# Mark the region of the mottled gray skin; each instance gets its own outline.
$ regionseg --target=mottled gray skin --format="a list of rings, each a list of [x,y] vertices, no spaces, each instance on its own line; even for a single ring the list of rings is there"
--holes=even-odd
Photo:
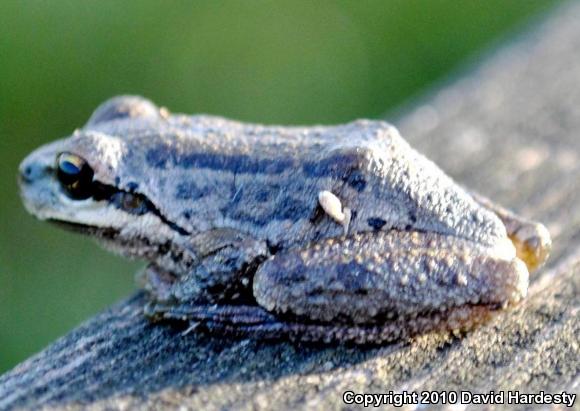
[[[268,337],[292,336],[303,339],[332,341],[381,342],[432,330],[469,328],[500,308],[526,297],[529,272],[544,263],[550,248],[550,237],[543,225],[526,221],[485,199],[472,196],[449,178],[436,165],[412,149],[391,125],[380,121],[363,120],[332,127],[287,127],[246,124],[218,117],[173,115],[142,98],[125,96],[108,100],[95,111],[86,125],[71,136],[38,149],[20,164],[23,202],[34,215],[95,236],[110,249],[132,257],[144,258],[151,263],[139,277],[152,299],[145,312],[152,317],[184,320],[220,332]],[[62,152],[85,161],[94,174],[90,189],[96,194],[83,200],[72,198],[57,173],[57,158]],[[343,225],[319,203],[319,193],[330,191],[351,214],[350,221]]]

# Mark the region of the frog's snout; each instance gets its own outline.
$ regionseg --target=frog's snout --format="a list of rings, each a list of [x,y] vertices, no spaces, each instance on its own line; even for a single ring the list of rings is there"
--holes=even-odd
[[[32,214],[42,219],[46,211],[54,209],[57,202],[52,191],[53,187],[52,181],[54,178],[54,169],[51,163],[40,156],[35,152],[24,159],[19,166],[17,179],[20,187],[20,192],[25,208]]]
[[[33,161],[31,159],[27,158],[20,163],[18,177],[20,185],[29,184],[33,184],[38,181],[46,177],[50,172],[49,166]]]

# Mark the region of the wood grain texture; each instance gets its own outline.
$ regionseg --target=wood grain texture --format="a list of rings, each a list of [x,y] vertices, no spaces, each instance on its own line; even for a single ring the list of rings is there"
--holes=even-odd
[[[396,122],[407,139],[466,187],[473,188],[524,215],[546,223],[553,237],[554,250],[548,265],[532,278],[529,297],[524,304],[460,338],[452,335],[427,335],[378,348],[326,347],[247,340],[234,340],[192,333],[185,335],[176,327],[149,324],[141,315],[142,295],[136,295],[92,319],[0,378],[0,408],[100,409],[331,409],[344,407],[341,396],[345,390],[380,393],[407,390],[470,390],[478,392],[518,389],[527,392],[580,392],[580,2],[566,5],[527,36],[489,56],[482,66],[424,99]]]

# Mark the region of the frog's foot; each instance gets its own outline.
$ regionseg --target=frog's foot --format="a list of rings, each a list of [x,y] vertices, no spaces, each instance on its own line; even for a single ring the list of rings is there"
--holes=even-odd
[[[552,244],[550,234],[546,227],[543,224],[527,220],[508,210],[494,203],[485,197],[475,193],[472,193],[473,198],[480,204],[494,213],[501,219],[506,228],[508,236],[515,246],[517,255],[526,265],[531,273],[538,269],[545,263],[549,256]]]
[[[299,321],[289,318],[279,317],[270,313],[261,307],[244,305],[235,306],[201,305],[188,304],[174,305],[166,305],[158,303],[150,303],[145,308],[145,314],[153,319],[183,322],[196,330],[206,330],[210,333],[242,338],[254,338],[274,340],[289,339],[296,341],[319,342],[330,343],[334,342],[362,344],[379,344],[411,337],[430,332],[452,331],[457,332],[468,330],[483,322],[487,322],[498,311],[490,310],[490,306],[465,306],[458,309],[433,313],[429,315],[392,318],[384,318],[383,323],[350,325],[342,323],[331,324]]]
[[[511,231],[508,227],[508,235],[514,244],[518,258],[524,261],[530,272],[538,269],[544,264],[549,256],[551,249],[551,238],[549,233],[545,226],[539,223],[521,220],[511,226],[514,228]]]
[[[175,287],[178,282],[178,277],[174,274],[166,270],[164,270],[154,264],[150,264],[136,275],[136,283],[149,294],[153,299],[162,303],[168,303],[173,301],[176,299],[175,292]]]

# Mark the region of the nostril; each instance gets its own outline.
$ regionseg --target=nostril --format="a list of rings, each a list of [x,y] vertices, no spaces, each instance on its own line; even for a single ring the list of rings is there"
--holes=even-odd
[[[46,167],[37,164],[31,163],[33,164],[28,164],[20,166],[20,180],[27,183],[31,183],[40,178],[46,173]]]
[[[24,178],[24,179],[28,180],[31,178],[32,174],[32,167],[30,166],[26,166],[23,171],[22,174],[22,175]]]

